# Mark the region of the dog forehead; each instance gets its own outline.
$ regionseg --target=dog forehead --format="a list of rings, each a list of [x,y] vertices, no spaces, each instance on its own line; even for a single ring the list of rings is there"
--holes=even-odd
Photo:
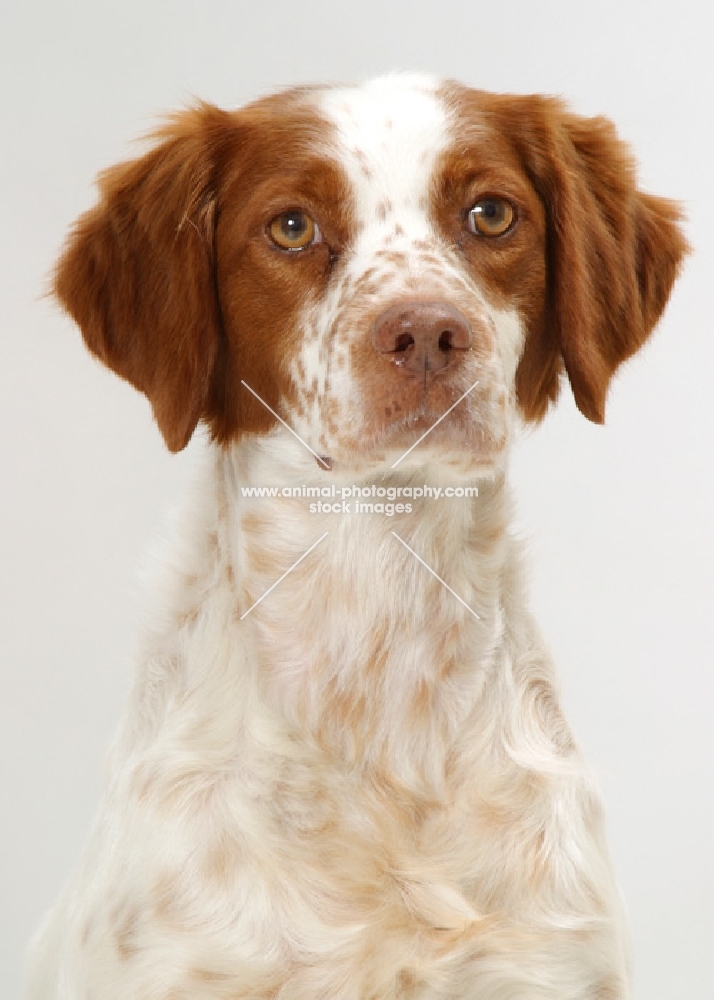
[[[333,88],[323,91],[319,97],[320,112],[333,127],[331,139],[338,159],[354,190],[356,210],[361,222],[368,223],[388,211],[399,209],[401,213],[418,212],[422,215],[426,209],[435,165],[440,155],[452,142],[447,110],[439,94],[440,81],[425,75],[407,74],[392,74],[355,87]]]

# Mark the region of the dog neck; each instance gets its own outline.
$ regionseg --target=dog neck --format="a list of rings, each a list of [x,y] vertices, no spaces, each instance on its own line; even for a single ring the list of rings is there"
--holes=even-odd
[[[237,627],[251,633],[257,654],[259,694],[290,724],[326,750],[353,764],[386,765],[394,772],[397,758],[412,783],[438,764],[482,690],[503,631],[502,577],[509,550],[507,493],[503,471],[486,476],[461,456],[413,461],[404,469],[323,467],[290,442],[280,439],[267,446],[263,440],[239,444],[217,456],[221,510],[240,610]],[[259,487],[299,496],[248,496]]]
[[[208,481],[177,534],[184,548],[170,559],[169,599],[145,660],[171,662],[193,704],[193,717],[227,747],[242,726],[250,728],[258,717],[273,735],[289,733],[345,766],[390,774],[408,788],[430,796],[442,785],[449,753],[493,675],[495,650],[500,649],[513,588],[508,584],[512,545],[508,531],[510,505],[503,470],[487,476],[455,457],[414,462],[404,469],[324,468],[285,439],[269,441],[251,438],[213,451]],[[320,513],[317,502],[340,503],[343,488],[375,489],[359,503],[394,504],[393,512],[357,508],[353,496],[339,512]],[[227,631],[233,638],[229,657],[216,658],[213,638]],[[445,497],[445,489],[478,491],[478,495]],[[319,487],[331,496],[301,495]],[[426,486],[434,489],[432,496],[413,495]],[[148,702],[146,687],[136,704]],[[255,495],[260,488],[279,495]],[[284,497],[287,487],[300,495]]]

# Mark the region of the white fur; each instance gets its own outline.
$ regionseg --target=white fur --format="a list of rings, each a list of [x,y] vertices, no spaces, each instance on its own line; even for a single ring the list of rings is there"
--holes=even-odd
[[[478,381],[478,391],[465,400],[460,409],[472,421],[480,420],[495,438],[505,437],[504,413],[494,407],[499,398],[511,392],[523,333],[516,311],[499,309],[490,304],[453,247],[439,235],[430,218],[431,183],[438,158],[455,139],[448,116],[431,78],[419,75],[392,75],[375,80],[361,88],[329,89],[320,93],[316,108],[335,126],[325,148],[347,174],[353,190],[357,234],[324,299],[308,307],[302,321],[302,346],[291,366],[291,375],[298,392],[296,406],[287,409],[290,426],[314,449],[327,456],[349,451],[352,460],[364,456],[364,443],[380,444],[371,440],[370,407],[365,407],[361,384],[350,361],[350,347],[369,339],[374,322],[388,306],[399,300],[447,300],[461,310],[476,331],[482,326],[494,335],[490,357],[474,356],[460,367],[460,388],[464,392]],[[380,460],[399,458],[402,448],[380,452]],[[336,417],[337,429],[324,416],[328,410]],[[306,391],[317,386],[317,395],[309,399]]]
[[[414,288],[450,298],[494,334],[488,356],[466,365],[463,381],[483,379],[483,391],[465,401],[471,416],[508,440],[514,417],[513,380],[523,333],[515,310],[495,310],[429,224],[423,203],[436,153],[449,141],[448,123],[428,79],[391,77],[358,90],[327,92],[322,104],[338,127],[332,147],[352,178],[364,226],[340,281],[303,317],[305,384],[319,378],[319,400],[292,414],[296,430],[338,461],[329,473],[284,429],[213,449],[163,560],[129,709],[112,753],[110,776],[95,829],[77,875],[45,925],[36,952],[27,1000],[176,1000],[189,997],[372,1000],[613,1000],[627,997],[626,934],[606,852],[597,792],[560,712],[549,658],[526,607],[518,547],[510,534],[505,447],[481,463],[427,444],[392,472],[388,455],[357,455],[321,425],[323,402],[331,397],[357,439],[367,426],[346,346],[366,328],[339,321],[353,287],[398,219],[404,232],[395,244],[405,266],[385,265],[376,298],[355,311],[373,315]],[[478,484],[478,500],[426,503],[410,514],[319,517],[303,501],[244,497],[241,486],[367,483],[378,473],[380,485]],[[249,615],[242,616],[327,529],[330,534]],[[393,530],[477,613],[464,608],[392,535]],[[376,188],[370,187],[350,156],[357,147],[366,156]],[[423,261],[413,240],[428,240],[439,263]],[[489,409],[501,392],[508,396],[505,417]],[[394,209],[381,221],[374,206],[386,197]]]

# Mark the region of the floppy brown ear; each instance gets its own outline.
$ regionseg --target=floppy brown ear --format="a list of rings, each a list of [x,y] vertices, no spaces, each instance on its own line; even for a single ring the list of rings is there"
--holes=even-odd
[[[523,160],[546,211],[548,296],[544,326],[529,333],[515,380],[520,407],[526,419],[539,420],[558,394],[560,373],[564,363],[578,408],[591,421],[603,423],[608,385],[616,368],[642,345],[663,311],[687,244],[680,227],[681,212],[676,203],[637,191],[633,158],[609,121],[603,118],[586,119],[568,113],[559,101],[545,98],[524,98],[516,108],[517,138]]]
[[[142,158],[109,169],[99,179],[100,202],[78,220],[55,270],[54,292],[80,327],[89,350],[148,397],[168,448],[175,452],[186,446],[204,410],[220,336],[220,318],[213,273],[213,234],[216,205],[215,179],[217,151],[227,127],[225,113],[204,104],[176,116],[157,136],[159,144]]]

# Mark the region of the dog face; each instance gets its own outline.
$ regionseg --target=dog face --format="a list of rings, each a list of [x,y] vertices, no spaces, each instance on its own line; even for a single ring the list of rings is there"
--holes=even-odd
[[[637,191],[631,158],[607,120],[576,118],[555,99],[493,95],[422,77],[394,75],[359,87],[299,88],[266,98],[233,113],[202,105],[175,116],[157,136],[154,148],[139,160],[113,168],[102,177],[100,204],[80,219],[56,271],[56,293],[80,326],[90,350],[147,395],[169,448],[183,448],[201,419],[219,443],[273,428],[278,414],[319,454],[346,464],[400,453],[440,419],[429,440],[442,450],[468,453],[486,467],[503,454],[515,414],[538,421],[558,394],[561,372],[566,371],[578,406],[589,419],[602,422],[607,387],[616,367],[642,344],[662,312],[685,248],[675,204]]]

